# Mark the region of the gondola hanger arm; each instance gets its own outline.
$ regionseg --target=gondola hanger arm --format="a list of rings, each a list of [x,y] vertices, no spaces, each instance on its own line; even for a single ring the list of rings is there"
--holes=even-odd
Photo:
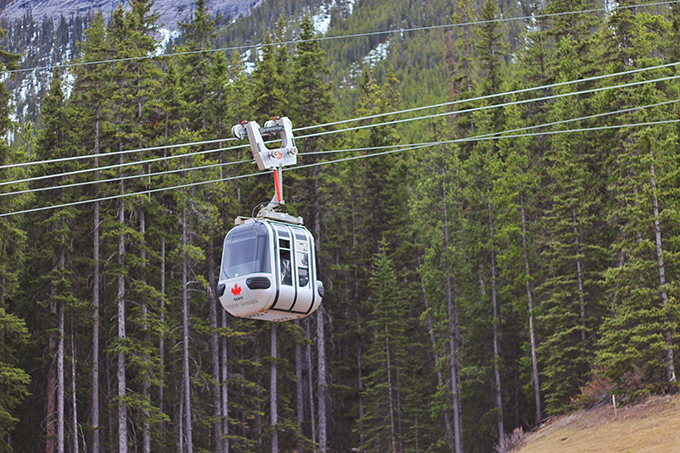
[[[264,123],[264,127],[260,127],[258,123],[245,121],[232,127],[232,133],[236,138],[243,139],[248,138],[254,159],[260,171],[272,170],[274,175],[275,194],[269,204],[259,213],[257,217],[272,217],[275,209],[279,208],[285,204],[283,193],[282,167],[297,164],[297,149],[294,138],[291,121],[286,117],[276,117]],[[265,144],[263,136],[269,137],[280,134],[281,144],[279,148],[268,148]],[[283,220],[292,223],[302,224],[302,219],[286,216],[291,218]],[[278,213],[276,217],[287,215]]]

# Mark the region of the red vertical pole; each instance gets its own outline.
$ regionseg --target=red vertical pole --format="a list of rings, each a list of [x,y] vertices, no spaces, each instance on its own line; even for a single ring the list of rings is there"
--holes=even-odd
[[[280,205],[282,204],[282,169],[283,168],[279,167],[274,171],[274,177],[276,194],[279,206]]]

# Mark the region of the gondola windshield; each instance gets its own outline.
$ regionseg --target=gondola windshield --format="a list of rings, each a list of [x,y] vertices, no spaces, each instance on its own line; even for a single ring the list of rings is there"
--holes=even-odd
[[[269,246],[269,233],[265,225],[259,221],[232,229],[226,237],[224,243],[224,248],[222,270],[222,279],[228,279],[244,275],[256,273],[270,273]]]

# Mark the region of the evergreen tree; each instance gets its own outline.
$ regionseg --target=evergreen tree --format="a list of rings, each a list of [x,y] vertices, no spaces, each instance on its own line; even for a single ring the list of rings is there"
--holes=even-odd
[[[111,266],[106,271],[116,276],[108,280],[116,282],[116,299],[117,341],[113,345],[117,361],[118,401],[118,449],[126,452],[128,440],[139,441],[147,451],[150,447],[150,423],[156,420],[157,411],[150,403],[150,376],[154,373],[151,358],[153,350],[148,338],[150,301],[157,301],[156,293],[149,284],[147,271],[148,255],[146,224],[149,206],[147,196],[138,197],[128,204],[125,197],[126,191],[139,192],[146,186],[139,177],[126,184],[130,174],[143,175],[149,168],[126,165],[123,150],[141,147],[159,131],[152,126],[156,123],[155,100],[158,91],[159,71],[152,61],[142,58],[155,51],[156,42],[152,35],[156,28],[157,13],[152,13],[153,1],[142,0],[131,2],[131,11],[125,12],[121,7],[115,10],[107,31],[107,39],[114,55],[119,59],[111,72],[111,79],[115,85],[111,99],[113,106],[111,117],[112,135],[107,141],[110,149],[118,154],[110,160],[118,165],[116,188],[110,187],[118,195],[116,221],[104,223],[102,235],[117,238],[105,244],[106,249],[117,256],[117,267]],[[127,423],[130,416],[141,421],[140,439],[128,439]],[[135,370],[135,380],[128,382],[127,368]],[[126,300],[135,300],[135,304],[126,308]],[[142,390],[128,393],[128,387]]]
[[[362,423],[366,431],[366,448],[371,451],[404,451],[403,420],[405,414],[401,414],[407,395],[407,384],[408,368],[406,363],[405,334],[403,299],[397,296],[397,278],[387,254],[388,241],[382,240],[380,244],[380,250],[376,256],[370,283],[372,312],[366,321],[366,326],[371,337],[364,363],[367,371],[365,378],[366,386],[365,394],[366,410]]]
[[[542,388],[544,392],[547,412],[552,413],[564,410],[577,395],[589,376],[594,350],[593,340],[600,313],[598,299],[602,297],[595,283],[606,265],[607,253],[597,244],[609,238],[597,238],[598,224],[605,208],[604,188],[596,176],[603,170],[594,166],[600,160],[592,151],[591,139],[585,134],[559,134],[554,137],[545,155],[545,190],[550,196],[550,201],[544,212],[542,221],[545,245],[543,252],[547,279],[536,289],[542,300],[539,322],[544,339],[538,350],[542,361]],[[555,54],[557,82],[577,79],[582,71],[577,44],[569,38],[563,38]],[[571,96],[557,100],[551,107],[550,119],[556,121],[586,116],[584,101]],[[570,93],[573,87],[556,88],[556,93]],[[568,124],[554,126],[557,131],[576,127]],[[585,123],[575,123],[577,127]]]
[[[17,410],[28,394],[31,378],[21,367],[21,354],[29,339],[28,331],[25,321],[11,312],[19,290],[20,272],[23,262],[26,236],[15,218],[3,216],[0,220],[0,330],[3,340],[0,349],[0,440],[0,450],[13,451],[12,447],[6,440],[19,421]],[[16,162],[22,157],[20,153],[12,151],[4,140],[0,144],[0,178],[4,181],[19,179],[22,173],[4,167]],[[9,116],[10,111],[9,104],[10,96],[4,84],[0,88],[0,135],[6,135],[12,126]],[[0,51],[0,68],[10,70],[16,68],[17,55],[8,52],[1,46]],[[0,202],[0,210],[4,213],[10,213],[20,208],[22,200],[3,198]],[[19,187],[10,186],[0,190],[3,194]],[[4,29],[0,29],[0,37],[4,37],[8,32]]]
[[[285,111],[287,93],[285,89],[286,80],[285,75],[282,71],[281,65],[284,60],[276,53],[277,47],[273,43],[269,32],[267,30],[261,50],[261,58],[258,62],[252,76],[253,80],[251,107],[257,118],[266,119],[276,116],[281,116],[281,112]]]
[[[79,112],[84,124],[91,125],[93,129],[83,128],[77,142],[86,150],[91,150],[98,157],[94,157],[94,167],[101,165],[99,156],[102,152],[102,144],[106,135],[105,127],[109,113],[107,102],[113,87],[109,82],[107,72],[111,67],[98,64],[80,66],[76,74],[76,80],[70,102]],[[100,249],[101,239],[100,229],[101,225],[101,204],[96,200],[93,204],[92,220],[93,250],[92,260],[93,274],[92,301],[92,333],[91,415],[92,437],[91,442],[93,451],[98,451],[100,447],[100,330],[101,320],[100,305],[101,283]],[[84,63],[106,60],[111,54],[106,37],[106,26],[102,13],[99,11],[85,33],[86,39],[82,46]],[[94,184],[92,198],[99,198],[99,184]],[[98,171],[93,178],[97,179],[101,176]]]
[[[72,256],[78,234],[77,223],[73,221],[81,215],[77,207],[62,207],[56,212],[42,211],[31,214],[28,219],[27,238],[30,244],[27,266],[40,277],[37,284],[26,286],[26,300],[37,304],[36,316],[31,319],[40,324],[38,346],[45,349],[50,363],[46,364],[45,384],[48,390],[46,397],[46,416],[49,421],[44,434],[47,450],[64,450],[66,441],[65,410],[65,316],[78,308],[74,263]],[[40,160],[62,159],[78,154],[75,146],[73,113],[66,104],[61,87],[61,78],[57,71],[51,84],[49,96],[45,99],[42,111],[45,125],[36,141],[36,157]],[[56,165],[42,164],[34,173],[33,190],[39,191],[35,201],[40,206],[59,205],[73,201],[79,195],[72,189],[60,189],[59,186],[74,182],[73,172],[78,167],[69,161]],[[72,439],[78,438],[74,431]]]
[[[461,255],[464,215],[459,209],[461,202],[460,162],[455,154],[442,148],[428,153],[418,161],[420,176],[417,181],[415,202],[419,205],[413,214],[418,222],[418,239],[425,246],[423,263],[420,267],[424,296],[431,304],[421,316],[428,320],[433,338],[434,353],[438,359],[434,366],[439,370],[444,370],[448,384],[439,386],[436,397],[442,398],[432,402],[434,408],[448,419],[453,414],[453,427],[447,422],[447,442],[451,451],[463,451],[461,390],[462,340],[460,329],[463,276],[465,265]]]
[[[665,389],[676,390],[675,364],[673,335],[675,330],[673,311],[674,299],[669,289],[673,287],[674,275],[669,273],[665,250],[669,244],[664,240],[663,213],[665,209],[673,209],[673,202],[662,194],[666,193],[666,188],[657,184],[667,170],[676,165],[667,159],[665,151],[676,146],[663,125],[642,129],[623,128],[615,132],[612,142],[614,165],[610,181],[611,197],[616,201],[607,219],[615,226],[617,237],[610,247],[617,257],[615,266],[608,269],[605,278],[610,314],[602,324],[596,363],[604,367],[604,374],[614,380],[621,388],[636,391],[642,389]],[[619,9],[610,16],[608,32],[601,35],[607,50],[601,56],[606,67],[616,70],[654,66],[660,62],[662,35],[671,25],[665,18],[642,11]],[[669,91],[676,89],[661,82],[601,95],[598,100],[601,106],[614,109],[667,99]],[[619,115],[619,121],[637,122],[663,115],[664,107]],[[634,79],[640,75],[623,76],[623,81]]]

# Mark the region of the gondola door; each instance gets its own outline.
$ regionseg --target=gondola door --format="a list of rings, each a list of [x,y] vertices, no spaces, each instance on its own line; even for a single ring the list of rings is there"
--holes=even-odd
[[[297,300],[297,294],[295,282],[296,277],[292,235],[290,229],[286,225],[274,224],[275,240],[275,251],[279,293],[276,303],[270,308],[279,311],[291,311],[295,305]]]
[[[316,283],[316,271],[314,249],[314,242],[312,236],[306,229],[296,228],[291,228],[294,238],[295,262],[297,289],[297,297],[296,304],[294,308],[296,312],[307,315],[317,306],[320,299],[319,295],[315,293]]]
[[[269,309],[264,312],[247,316],[251,318],[272,321],[282,321],[303,318],[317,309],[321,301],[320,287],[321,283],[316,280],[314,241],[309,231],[302,227],[279,223],[269,222],[273,235],[275,270],[273,276],[276,282],[277,294],[274,302]]]

